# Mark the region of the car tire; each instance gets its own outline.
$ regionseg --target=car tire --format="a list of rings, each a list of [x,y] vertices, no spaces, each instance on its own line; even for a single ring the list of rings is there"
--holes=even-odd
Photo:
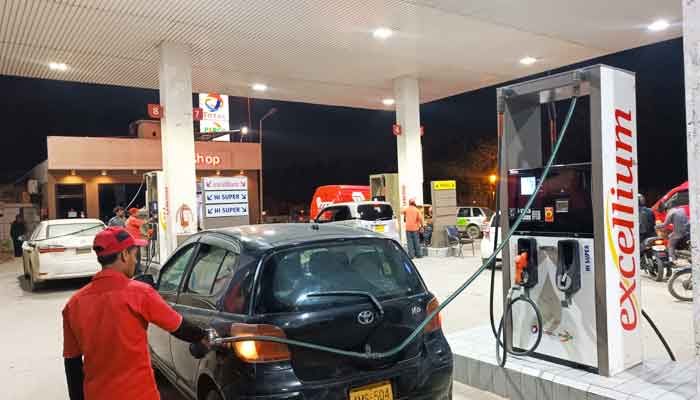
[[[480,238],[482,233],[480,227],[476,225],[469,225],[466,230],[469,237],[473,239],[477,239]]]
[[[205,396],[205,400],[223,400],[223,399],[220,395],[217,390],[213,389],[208,392],[206,398]]]
[[[27,270],[27,262],[26,257],[24,254],[22,258],[23,266],[23,276],[26,280],[27,279],[29,278],[29,274]]]
[[[30,269],[29,274],[29,280],[28,278],[29,284],[29,288],[30,292],[35,292],[39,290],[40,288],[40,283],[35,280],[33,271],[34,270]]]

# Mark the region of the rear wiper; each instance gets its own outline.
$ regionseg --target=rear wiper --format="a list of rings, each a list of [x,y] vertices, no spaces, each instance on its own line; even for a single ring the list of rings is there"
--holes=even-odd
[[[361,291],[328,291],[326,292],[314,292],[306,294],[306,297],[321,297],[344,296],[368,297],[377,309],[380,315],[384,315],[384,310],[381,304],[377,298],[369,292]]]

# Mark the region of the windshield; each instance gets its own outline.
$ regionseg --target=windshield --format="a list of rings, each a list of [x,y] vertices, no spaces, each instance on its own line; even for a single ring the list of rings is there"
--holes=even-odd
[[[364,204],[358,206],[357,209],[359,216],[361,220],[369,221],[386,220],[391,220],[393,217],[393,211],[392,207],[388,204]]]
[[[404,253],[393,241],[381,239],[360,239],[341,242],[320,243],[279,253],[270,258],[265,264],[262,281],[261,298],[258,307],[259,313],[279,313],[321,308],[325,308],[333,304],[342,304],[368,302],[367,298],[360,296],[307,296],[307,294],[340,291],[354,291],[365,292],[375,297],[380,301],[423,293],[425,289],[417,272]]]
[[[71,235],[76,236],[94,236],[104,229],[104,225],[93,223],[77,223],[73,224],[48,225],[48,238],[52,238]]]

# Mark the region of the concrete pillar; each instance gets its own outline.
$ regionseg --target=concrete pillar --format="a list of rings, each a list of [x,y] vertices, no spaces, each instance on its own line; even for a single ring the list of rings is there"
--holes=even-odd
[[[700,2],[693,0],[683,0],[683,28],[685,83],[688,161],[690,218],[693,266],[692,276],[693,284],[693,310],[696,368],[698,393],[700,393]]]
[[[177,245],[179,236],[191,235],[197,232],[197,213],[195,157],[192,106],[191,51],[186,45],[165,42],[160,47],[160,103],[163,107],[163,115],[161,122],[162,163],[165,180],[165,199],[159,199],[159,207],[166,212],[166,238],[168,254],[161,255],[162,259],[170,255]]]
[[[397,138],[399,184],[400,186],[402,207],[406,206],[409,199],[415,197],[417,204],[423,204],[423,175],[422,148],[420,130],[420,101],[418,79],[409,77],[402,77],[394,80],[394,94],[396,113],[396,122],[401,128],[401,134]]]

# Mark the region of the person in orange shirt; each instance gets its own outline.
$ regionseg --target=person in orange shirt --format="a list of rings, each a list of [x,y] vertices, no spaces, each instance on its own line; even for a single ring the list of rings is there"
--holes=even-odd
[[[422,258],[421,252],[419,234],[420,229],[423,227],[423,218],[416,205],[415,199],[410,199],[408,207],[401,211],[403,215],[404,213],[408,250],[409,258]]]
[[[125,223],[125,230],[133,237],[138,240],[142,240],[146,238],[143,231],[146,221],[139,217],[140,210],[137,208],[131,208],[128,210],[129,216]],[[143,272],[141,268],[141,250],[139,246],[137,253],[136,276]]]

